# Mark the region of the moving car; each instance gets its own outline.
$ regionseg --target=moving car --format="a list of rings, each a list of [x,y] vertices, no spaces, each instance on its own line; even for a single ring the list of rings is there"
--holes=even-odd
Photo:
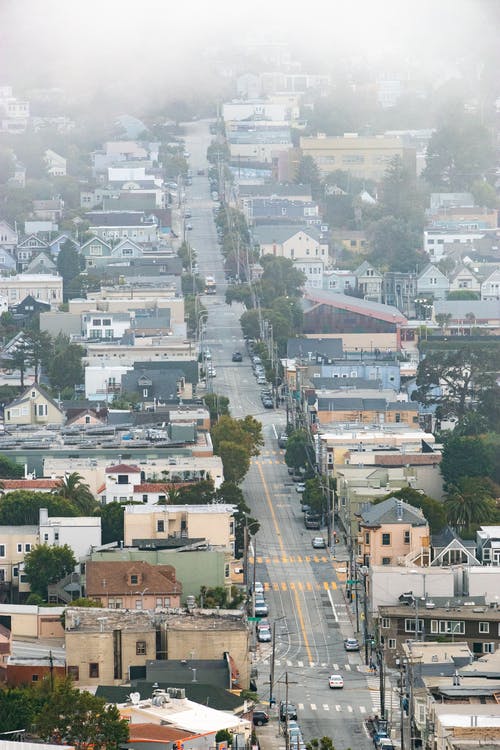
[[[242,356],[241,352],[237,351],[233,353],[232,357],[232,361],[235,362],[242,362],[243,357]]]
[[[281,448],[286,448],[288,439],[288,435],[285,433],[281,433],[278,438],[278,446]]]
[[[188,230],[192,230],[193,228],[192,224],[188,223],[187,225],[186,223],[186,229]]]
[[[336,689],[334,688],[340,689],[344,687],[344,682],[343,677],[339,674],[332,674],[329,678],[329,687],[332,689]]]
[[[315,549],[325,549],[326,547],[326,542],[324,538],[322,537],[314,537],[312,540],[312,547]]]
[[[357,639],[355,638],[346,638],[344,641],[344,649],[347,651],[359,651],[360,649],[359,643]]]
[[[207,372],[210,377],[215,378],[217,373],[216,374],[216,369],[213,365],[209,365],[207,368]]]
[[[253,714],[253,724],[259,726],[269,723],[269,715],[263,710],[258,709],[254,709]]]
[[[304,520],[305,528],[310,529],[315,529],[319,530],[321,527],[321,520],[322,522],[321,516],[308,510],[305,514]]]

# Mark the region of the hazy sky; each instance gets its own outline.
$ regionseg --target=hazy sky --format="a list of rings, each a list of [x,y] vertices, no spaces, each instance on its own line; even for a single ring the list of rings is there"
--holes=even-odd
[[[348,55],[373,64],[385,59],[388,72],[414,64],[439,76],[449,60],[470,59],[494,41],[499,26],[483,15],[490,10],[497,17],[498,0],[365,0],[310,0],[298,3],[291,0],[184,0],[80,0],[0,0],[0,84],[15,81],[30,86],[62,86],[84,91],[115,86],[119,89],[158,91],[167,86],[181,93],[200,86],[211,71],[207,67],[207,50],[239,47],[248,39],[288,42],[324,68],[334,69],[337,60]]]

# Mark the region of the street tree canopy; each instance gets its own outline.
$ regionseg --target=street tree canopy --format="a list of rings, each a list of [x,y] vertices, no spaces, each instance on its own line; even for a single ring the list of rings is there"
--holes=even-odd
[[[314,449],[307,433],[305,430],[296,430],[289,435],[285,454],[285,461],[288,467],[292,467],[297,471],[303,469],[311,471],[315,463]]]
[[[72,550],[68,545],[56,546],[52,546],[45,544],[34,547],[25,557],[25,566],[24,571],[29,583],[32,592],[41,596],[45,599],[47,598],[47,586],[60,580],[69,573],[73,571],[76,564],[76,560]]]

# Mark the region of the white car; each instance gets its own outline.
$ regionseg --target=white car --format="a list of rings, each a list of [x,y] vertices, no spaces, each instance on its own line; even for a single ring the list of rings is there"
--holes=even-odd
[[[264,587],[261,581],[256,581],[253,587],[254,591],[256,595],[263,595],[264,593]]]
[[[271,630],[268,626],[267,628],[259,628],[257,634],[257,638],[259,642],[264,643],[269,643],[272,639]]]
[[[332,674],[329,678],[329,687],[332,689],[337,688],[339,689],[344,687],[344,681],[342,676],[338,674]]]
[[[297,493],[303,493],[305,490],[305,483],[301,482],[300,482],[296,484],[295,488]]]

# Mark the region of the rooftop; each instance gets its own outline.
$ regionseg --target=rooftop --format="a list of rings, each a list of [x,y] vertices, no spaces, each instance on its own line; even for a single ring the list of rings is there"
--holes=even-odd
[[[191,631],[192,630],[246,630],[247,626],[243,612],[239,610],[192,610],[188,613],[178,609],[166,609],[159,612],[136,610],[119,610],[103,608],[89,608],[67,607],[66,612],[66,631],[80,632],[102,632],[111,633],[118,627],[127,632],[153,632],[157,629],[158,618],[171,629]]]

